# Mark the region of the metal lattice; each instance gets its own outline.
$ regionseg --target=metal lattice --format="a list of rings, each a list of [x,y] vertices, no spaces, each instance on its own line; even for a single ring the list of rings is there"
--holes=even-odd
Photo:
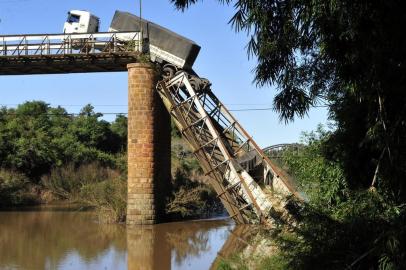
[[[238,122],[212,92],[208,83],[202,85],[196,84],[196,79],[183,72],[170,79],[162,81],[158,84],[157,89],[165,105],[185,139],[188,141],[205,172],[211,178],[211,183],[231,217],[238,223],[267,222],[273,213],[279,212],[279,216],[283,215],[286,211],[279,206],[285,196],[298,195],[286,175],[270,161]]]

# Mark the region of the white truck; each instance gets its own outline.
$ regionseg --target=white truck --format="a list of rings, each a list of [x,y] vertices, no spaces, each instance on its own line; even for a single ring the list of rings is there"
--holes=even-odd
[[[68,16],[67,20],[64,25],[64,33],[72,34],[73,33],[95,33],[99,32],[100,20],[99,18],[93,15],[89,12],[88,11],[76,10],[72,10],[68,12]]]

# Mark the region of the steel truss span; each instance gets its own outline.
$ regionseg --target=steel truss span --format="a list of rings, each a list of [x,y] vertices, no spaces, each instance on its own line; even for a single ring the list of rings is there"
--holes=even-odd
[[[210,84],[207,80],[192,76],[185,72],[181,72],[173,77],[162,81],[158,83],[157,89],[165,105],[183,136],[190,145],[206,174],[210,179],[210,183],[215,190],[231,217],[238,223],[260,223],[274,225],[281,222],[291,224],[293,217],[289,209],[295,199],[302,199],[289,177],[270,160],[265,156],[263,152],[222,103],[218,99],[210,89]]]
[[[119,71],[127,71],[126,65],[135,62],[137,57],[140,53],[142,48],[141,36],[139,32],[107,32],[109,33],[62,34],[30,35],[0,36],[0,75],[48,74],[59,73],[96,72]]]

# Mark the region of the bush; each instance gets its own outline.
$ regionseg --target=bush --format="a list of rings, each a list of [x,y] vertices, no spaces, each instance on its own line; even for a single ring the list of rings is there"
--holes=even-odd
[[[107,179],[114,179],[120,176],[119,172],[103,166],[98,163],[94,163],[77,166],[71,163],[61,167],[52,168],[50,173],[41,177],[41,181],[42,185],[50,190],[55,194],[64,199],[69,199],[74,200],[80,197],[80,191],[84,186],[104,181]]]
[[[53,168],[49,174],[42,177],[41,182],[44,186],[63,199],[68,199],[73,202],[83,203],[95,207],[98,212],[100,221],[104,223],[120,222],[125,221],[126,209],[126,204],[127,184],[124,176],[120,171],[105,167],[98,163],[92,163],[83,165],[76,167],[73,163],[62,167]]]
[[[4,170],[5,169],[0,169],[0,207],[28,204],[29,203],[37,203],[34,195],[30,192],[30,188],[27,185],[29,182],[26,176],[16,172]]]
[[[83,201],[93,206],[95,206],[98,212],[99,220],[104,223],[124,222],[126,218],[127,196],[127,183],[125,177],[115,177],[107,179],[100,182],[96,183],[87,184],[81,188],[80,195]]]
[[[315,132],[303,133],[301,140],[304,146],[296,150],[289,149],[282,154],[282,163],[298,184],[300,189],[308,198],[311,205],[328,211],[348,198],[348,188],[340,165],[328,160],[323,156],[324,148],[324,143],[328,140],[330,133],[325,131],[321,125]]]

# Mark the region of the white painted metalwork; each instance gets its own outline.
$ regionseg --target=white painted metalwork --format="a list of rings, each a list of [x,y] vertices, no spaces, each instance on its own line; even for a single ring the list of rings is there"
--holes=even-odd
[[[266,223],[273,222],[277,219],[291,218],[285,207],[289,197],[293,196],[300,197],[287,175],[268,159],[244,129],[212,92],[209,84],[205,81],[182,72],[172,78],[159,83],[157,89],[167,108],[183,136],[189,143],[205,172],[211,179],[211,183],[231,216],[239,223],[258,222]]]

